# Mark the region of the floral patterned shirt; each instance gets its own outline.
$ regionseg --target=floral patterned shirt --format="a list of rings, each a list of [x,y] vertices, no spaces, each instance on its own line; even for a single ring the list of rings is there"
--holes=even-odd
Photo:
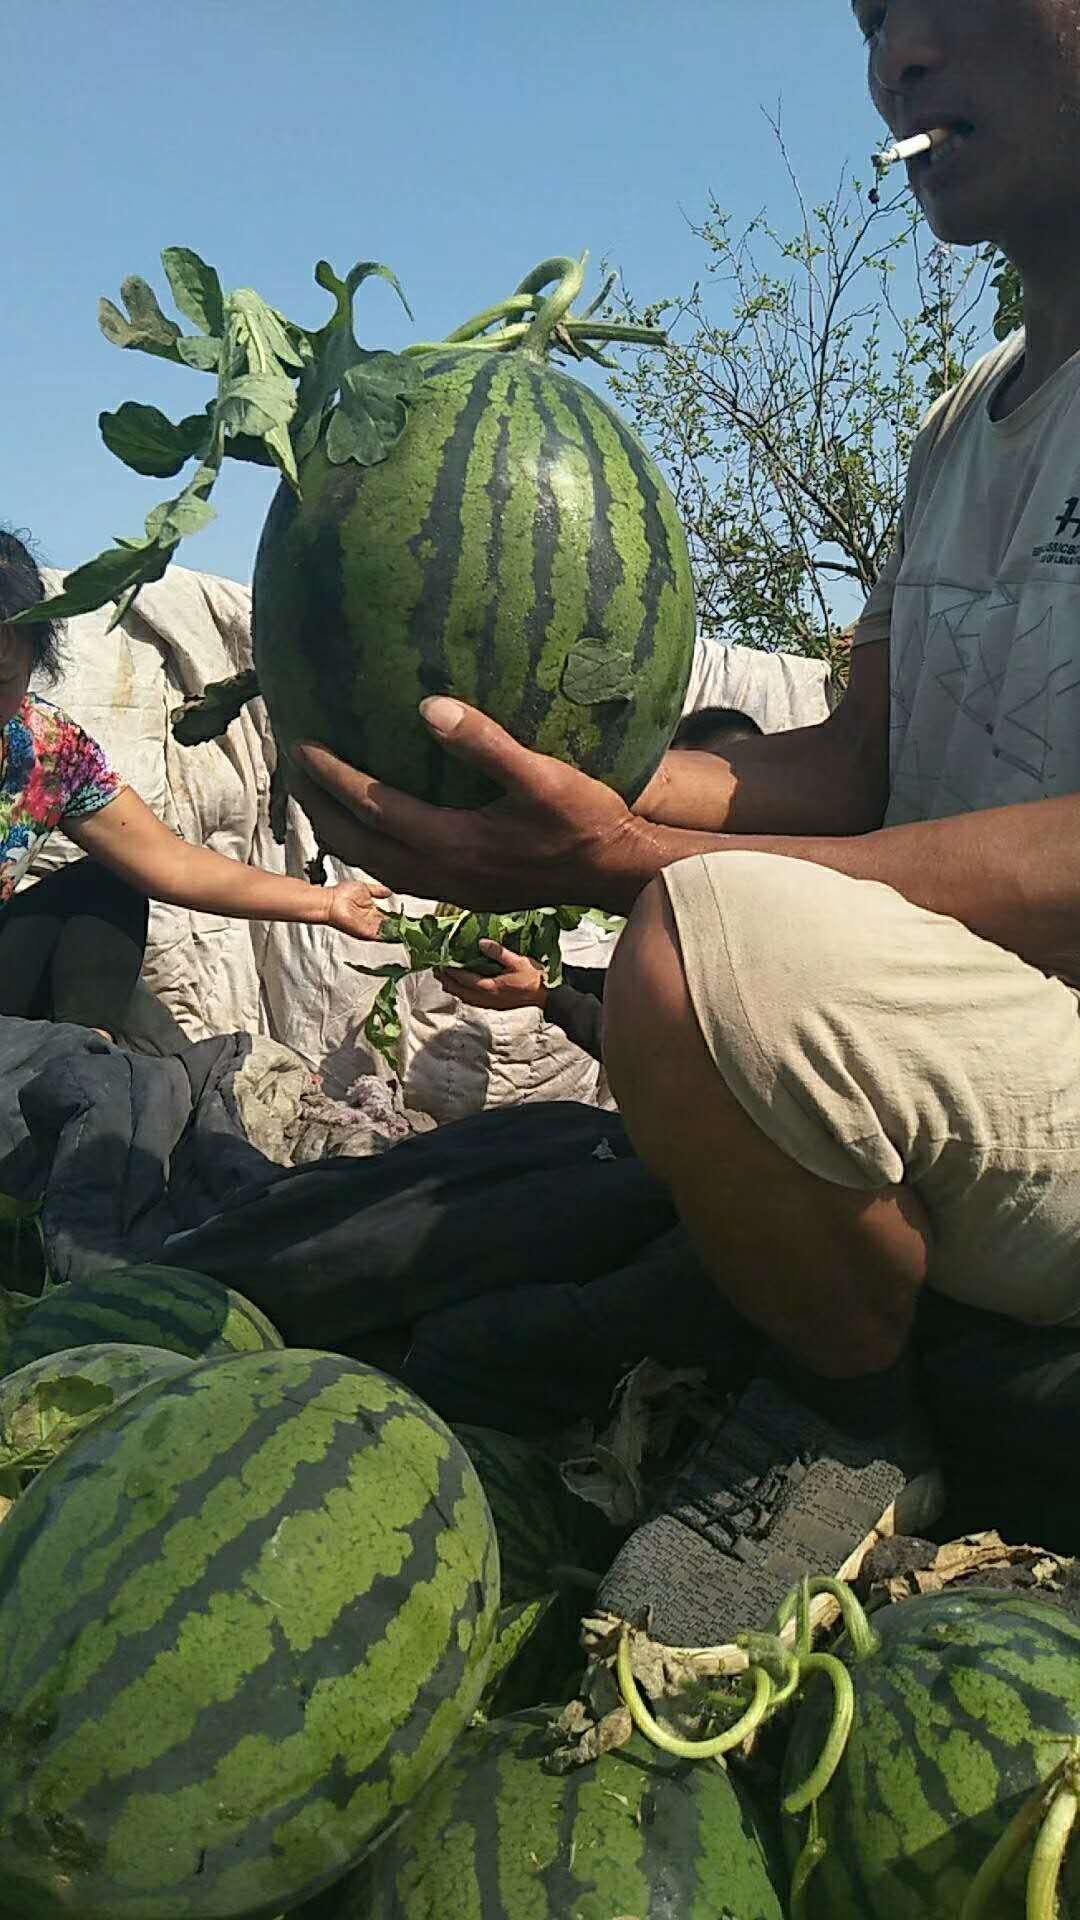
[[[8,900],[53,831],[65,823],[100,811],[119,795],[125,785],[91,737],[58,707],[30,692],[15,716],[0,732],[0,906]]]

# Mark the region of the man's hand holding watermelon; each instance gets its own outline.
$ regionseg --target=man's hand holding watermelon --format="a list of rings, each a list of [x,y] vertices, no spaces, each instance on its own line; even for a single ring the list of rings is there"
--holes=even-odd
[[[394,891],[436,896],[493,912],[581,899],[617,911],[626,910],[650,875],[636,844],[644,827],[611,789],[559,761],[524,748],[494,721],[452,699],[426,699],[421,710],[429,727],[447,750],[491,777],[505,790],[505,799],[474,811],[431,805],[381,783],[313,743],[296,748],[290,784],[328,852],[384,880]]]

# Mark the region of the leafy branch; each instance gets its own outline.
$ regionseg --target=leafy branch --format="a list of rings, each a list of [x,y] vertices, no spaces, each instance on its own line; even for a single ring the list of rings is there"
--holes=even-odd
[[[967,263],[928,241],[926,227],[904,193],[872,208],[858,182],[843,174],[832,194],[813,205],[804,196],[778,124],[772,123],[796,210],[788,232],[762,212],[741,232],[715,199],[693,230],[704,252],[701,277],[687,292],[641,309],[624,293],[619,310],[626,318],[664,324],[670,351],[656,358],[642,356],[611,379],[616,396],[669,474],[692,552],[702,626],[722,638],[842,662],[847,628],[889,553],[902,507],[909,454],[928,405],[957,380],[989,331],[988,291],[995,268],[999,328],[1015,310],[1014,279],[1003,262],[976,256]]]
[[[175,422],[154,406],[129,401],[98,419],[107,448],[133,470],[150,478],[173,478],[194,460],[197,469],[181,492],[149,513],[142,536],[124,538],[67,576],[63,593],[15,616],[23,624],[87,613],[115,601],[112,627],[125,615],[141,587],[162,577],[182,539],[201,530],[216,517],[209,500],[226,456],[275,468],[299,492],[299,466],[321,440],[331,464],[377,465],[400,439],[424,375],[417,356],[455,346],[461,351],[500,352],[515,349],[538,361],[555,351],[608,364],[597,343],[666,344],[662,332],[650,324],[593,320],[611,290],[611,279],[582,317],[573,316],[572,306],[583,286],[588,258],[553,257],[532,270],[511,298],[465,322],[446,342],[414,345],[405,354],[363,349],[354,331],[354,301],[361,284],[377,276],[392,286],[412,319],[404,291],[392,270],[378,262],[358,262],[342,280],[324,259],[315,267],[315,283],[333,298],[334,312],[325,326],[312,331],[290,321],[249,287],[224,293],[217,272],[188,248],[166,248],[161,257],[176,307],[196,330],[188,333],[165,314],[149,284],[135,275],[122,283],[122,308],[103,298],[98,322],[110,343],[210,374],[216,381],[216,395],[203,411]]]
[[[442,906],[436,913],[415,917],[404,914],[384,914],[379,937],[387,943],[406,947],[407,961],[371,966],[350,963],[356,972],[385,981],[363,1027],[367,1040],[394,1067],[402,1028],[397,1002],[397,986],[410,973],[433,970],[464,969],[483,975],[496,975],[501,969],[481,951],[481,941],[494,941],[540,964],[550,986],[561,983],[563,972],[560,933],[576,929],[584,919],[596,920],[605,930],[620,924],[595,911],[572,908],[538,908],[506,914],[480,913]]]
[[[18,615],[21,622],[70,617],[116,601],[112,625],[122,618],[141,587],[162,577],[182,539],[200,531],[216,516],[209,499],[226,456],[277,468],[289,484],[298,489],[298,464],[312,448],[332,412],[326,447],[331,462],[370,465],[382,460],[405,428],[408,404],[423,377],[413,360],[361,348],[354,333],[353,301],[360,284],[374,275],[388,280],[409,310],[400,286],[390,269],[373,262],[360,263],[341,281],[325,261],[316,268],[316,281],[335,300],[333,317],[315,333],[289,321],[251,288],[225,293],[215,270],[186,248],[167,248],[161,257],[176,306],[197,331],[188,334],[164,313],[151,286],[137,276],[126,279],[120,292],[124,311],[107,299],[99,304],[100,327],[110,343],[213,375],[217,392],[204,411],[173,422],[157,408],[132,401],[100,416],[101,435],[110,451],[136,472],[153,478],[173,478],[194,460],[196,471],[178,495],[151,510],[141,536],[124,538],[67,576],[63,593]]]

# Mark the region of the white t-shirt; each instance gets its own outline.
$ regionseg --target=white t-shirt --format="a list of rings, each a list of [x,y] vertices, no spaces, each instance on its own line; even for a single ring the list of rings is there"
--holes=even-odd
[[[992,396],[1025,352],[1022,333],[993,350],[930,413],[913,451],[898,546],[866,604],[853,644],[889,640],[891,685],[890,797],[886,824],[913,822],[1080,791],[1080,353],[1059,369],[1041,389],[1001,421],[990,418]]]

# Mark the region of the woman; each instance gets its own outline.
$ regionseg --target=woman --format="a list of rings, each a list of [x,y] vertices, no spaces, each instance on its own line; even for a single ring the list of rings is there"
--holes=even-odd
[[[28,549],[15,535],[0,530],[0,1015],[65,1021],[91,1028],[112,1040],[121,1029],[144,955],[149,897],[188,908],[252,920],[328,924],[358,939],[379,938],[380,913],[373,900],[387,890],[355,883],[322,888],[253,868],[176,838],[120,779],[97,744],[60,709],[28,690],[31,676],[55,680],[58,668],[58,635],[54,623],[12,628],[13,615],[45,599],[44,582]],[[15,893],[51,833],[60,827],[89,857]]]

